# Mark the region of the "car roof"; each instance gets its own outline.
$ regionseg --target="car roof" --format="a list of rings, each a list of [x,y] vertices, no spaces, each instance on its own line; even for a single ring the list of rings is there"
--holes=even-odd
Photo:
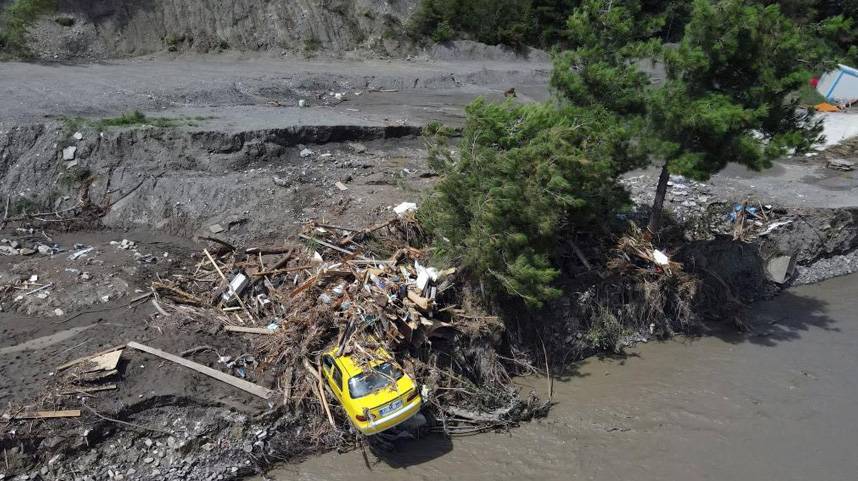
[[[328,353],[332,356],[348,378],[350,378],[365,372],[354,360],[351,355],[344,355],[336,357],[336,348]],[[386,350],[381,350],[380,354],[384,357],[390,357]],[[386,361],[379,359],[375,364],[380,364]]]

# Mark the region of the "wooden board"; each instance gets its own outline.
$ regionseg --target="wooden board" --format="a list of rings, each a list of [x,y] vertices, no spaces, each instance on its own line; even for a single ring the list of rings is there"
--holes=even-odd
[[[137,343],[132,341],[127,344],[127,347],[139,350],[162,358],[173,362],[220,381],[226,383],[251,394],[267,400],[271,397],[273,391],[245,380],[239,378],[208,367],[183,358],[160,350],[155,348]]]
[[[252,327],[246,327],[229,325],[224,327],[224,330],[230,332],[248,333],[253,334],[270,335],[274,334],[274,331],[268,329],[268,328]]]
[[[86,387],[82,387],[75,389],[63,391],[61,394],[66,395],[73,395],[104,391],[117,389],[117,384],[108,384],[103,386]]]
[[[80,363],[90,360],[94,358],[120,350],[126,347],[125,343],[99,352],[95,353],[76,359],[57,367],[57,372],[68,368]]]
[[[81,410],[62,410],[60,411],[39,411],[31,413],[25,413],[14,416],[13,419],[41,419],[54,418],[77,417],[81,416]]]
[[[88,372],[99,371],[110,371],[115,369],[124,350],[121,349],[89,359],[86,363],[93,363],[93,365],[85,370]]]

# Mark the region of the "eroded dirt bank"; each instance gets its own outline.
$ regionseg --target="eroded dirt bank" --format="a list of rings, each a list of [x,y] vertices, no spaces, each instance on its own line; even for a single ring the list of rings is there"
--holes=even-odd
[[[273,471],[265,480],[427,480],[616,479],[665,480],[755,479],[794,481],[811,479],[850,480],[858,467],[853,448],[858,440],[858,420],[853,413],[858,386],[853,377],[858,367],[858,323],[855,318],[857,277],[853,275],[793,289],[753,307],[750,333],[714,330],[699,338],[644,344],[631,349],[627,358],[589,359],[577,364],[555,383],[555,405],[546,420],[530,423],[508,433],[456,439],[451,442],[432,438],[411,444],[382,459],[374,458],[367,467],[359,453],[331,454]],[[530,379],[528,385],[544,390],[543,380]]]

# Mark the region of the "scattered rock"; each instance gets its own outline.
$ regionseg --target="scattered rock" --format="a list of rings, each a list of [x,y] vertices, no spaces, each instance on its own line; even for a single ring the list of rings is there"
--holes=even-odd
[[[51,255],[53,254],[53,250],[52,248],[48,246],[43,244],[40,244],[37,246],[37,250],[40,254],[45,255]]]
[[[776,256],[769,260],[766,266],[766,271],[769,279],[776,283],[781,284],[785,283],[791,277],[795,267],[794,257],[790,256]]]
[[[854,170],[854,163],[850,161],[843,159],[830,159],[827,164],[827,168],[834,170],[846,171],[850,171]]]
[[[10,246],[2,245],[0,245],[0,255],[10,256],[18,254],[18,250]]]
[[[367,151],[367,147],[363,144],[359,143],[350,143],[349,146],[355,153],[361,154],[366,152]]]
[[[209,226],[209,231],[214,234],[217,234],[222,232],[225,230],[223,226],[219,224],[214,224]]]
[[[29,256],[34,255],[37,251],[33,249],[29,248],[23,248],[19,250],[19,254],[25,256]]]
[[[83,139],[83,134],[80,132],[76,132],[72,135],[74,139],[79,141]]]
[[[273,176],[272,180],[275,185],[281,187],[288,187],[289,184],[287,180],[277,176]]]
[[[73,161],[75,158],[77,147],[73,146],[69,146],[69,147],[64,148],[62,152],[63,154],[63,160],[66,161]]]
[[[307,148],[304,149],[300,151],[300,157],[305,158],[312,156],[314,153],[313,151]]]

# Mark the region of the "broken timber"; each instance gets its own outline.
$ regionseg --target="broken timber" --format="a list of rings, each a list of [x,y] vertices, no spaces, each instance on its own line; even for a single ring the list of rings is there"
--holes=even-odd
[[[73,360],[62,365],[57,367],[57,371],[61,371],[83,362],[88,361],[95,358],[106,355],[125,348],[126,346],[125,344],[121,344],[99,352],[95,353]]]
[[[270,335],[274,333],[273,331],[265,327],[247,327],[228,325],[229,326],[224,326],[224,330],[230,332],[234,332],[254,334]]]
[[[128,342],[127,347],[139,350],[162,358],[173,362],[225,383],[266,400],[271,397],[273,391],[263,387],[236,377],[194,362],[158,349],[134,342]]]
[[[12,419],[41,419],[56,418],[77,417],[81,416],[81,410],[61,410],[59,411],[39,411],[31,413],[25,413],[13,416]]]

